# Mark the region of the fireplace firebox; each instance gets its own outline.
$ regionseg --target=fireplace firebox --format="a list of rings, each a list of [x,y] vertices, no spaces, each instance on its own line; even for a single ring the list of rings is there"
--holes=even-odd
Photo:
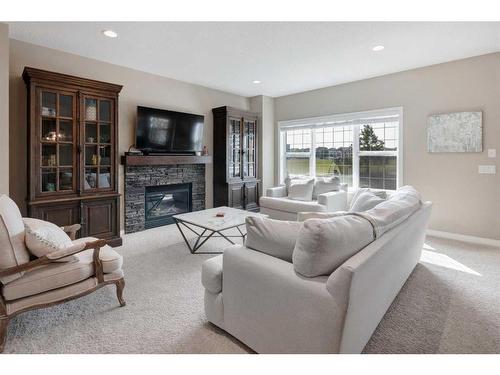
[[[145,228],[151,228],[174,223],[173,215],[175,215],[192,211],[192,183],[185,183],[181,184],[172,184],[156,186],[149,186],[145,188]]]

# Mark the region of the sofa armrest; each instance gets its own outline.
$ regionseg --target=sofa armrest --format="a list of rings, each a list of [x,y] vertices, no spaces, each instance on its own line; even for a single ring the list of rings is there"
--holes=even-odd
[[[334,191],[318,195],[318,203],[325,206],[325,211],[328,212],[345,211],[347,208],[347,191]]]
[[[287,195],[287,191],[286,186],[280,186],[276,187],[268,188],[266,190],[266,195],[264,196],[271,197],[286,197]]]

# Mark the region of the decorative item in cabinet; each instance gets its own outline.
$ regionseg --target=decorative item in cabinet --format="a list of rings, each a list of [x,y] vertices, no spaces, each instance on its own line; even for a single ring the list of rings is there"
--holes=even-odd
[[[28,87],[29,137],[28,157],[29,169],[28,215],[34,217],[42,217],[59,225],[82,224],[82,230],[80,234],[91,233],[100,238],[104,238],[116,245],[120,243],[118,176],[117,152],[118,132],[118,94],[123,86],[26,67],[22,75]],[[51,215],[44,216],[49,210]]]

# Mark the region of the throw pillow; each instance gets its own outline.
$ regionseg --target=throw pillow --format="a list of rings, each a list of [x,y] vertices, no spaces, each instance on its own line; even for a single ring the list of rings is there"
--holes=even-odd
[[[365,191],[357,195],[356,199],[351,205],[349,212],[362,212],[367,211],[373,208],[386,200],[378,196],[371,191]]]
[[[306,180],[310,179],[306,176],[300,175],[295,175],[293,176],[287,175],[284,181],[286,188],[287,196],[289,192],[289,188],[292,180]]]
[[[52,223],[41,220],[30,218],[23,218],[25,229],[26,238],[25,239],[27,247],[31,254],[37,257],[41,257],[48,254],[71,246],[73,243],[69,236],[59,227]],[[76,259],[74,256],[64,258],[60,261],[70,261]]]
[[[314,187],[314,179],[310,179],[306,180],[291,180],[288,193],[288,198],[294,200],[307,201],[311,201]]]
[[[295,271],[300,274],[307,277],[314,277],[324,275],[329,275],[344,262],[366,246],[374,240],[374,233],[373,228],[369,221],[356,215],[349,214],[344,216],[340,216],[330,219],[310,219],[305,221],[299,232],[293,253],[293,263]]]
[[[291,262],[296,240],[302,223],[291,221],[283,221],[265,218],[253,217],[246,217],[246,226],[247,234],[245,242],[245,246],[251,249],[259,251],[286,261]]]
[[[327,178],[316,178],[313,191],[313,195],[312,199],[317,199],[318,195],[326,193],[333,191],[339,191],[340,189],[340,178],[336,176],[335,177]]]

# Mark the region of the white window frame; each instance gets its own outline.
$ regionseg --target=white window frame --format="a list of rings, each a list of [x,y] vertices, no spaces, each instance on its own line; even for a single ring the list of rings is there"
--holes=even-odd
[[[283,183],[285,178],[286,148],[286,138],[285,133],[287,130],[302,129],[310,129],[311,133],[311,146],[309,164],[310,176],[315,178],[316,170],[316,138],[314,129],[327,126],[331,127],[353,125],[353,140],[359,140],[359,133],[361,125],[372,122],[380,122],[382,118],[397,118],[399,123],[398,128],[398,144],[397,151],[359,151],[359,142],[353,141],[353,153],[352,157],[353,169],[353,189],[359,188],[359,156],[397,156],[397,177],[396,186],[399,187],[403,185],[403,163],[404,165],[403,154],[404,135],[403,107],[393,107],[389,108],[381,109],[317,117],[299,119],[280,121],[278,122],[279,142],[279,152],[278,175],[280,183]]]

